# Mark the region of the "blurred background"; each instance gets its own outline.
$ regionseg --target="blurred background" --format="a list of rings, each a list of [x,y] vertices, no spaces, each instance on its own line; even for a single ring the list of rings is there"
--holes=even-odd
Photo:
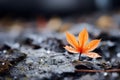
[[[54,15],[65,15],[76,14],[80,14],[96,11],[107,11],[115,9],[118,9],[120,6],[120,1],[118,0],[90,0],[92,1],[88,0],[16,0],[18,1],[14,0],[0,0],[0,12],[1,16],[11,15],[14,16],[27,16],[25,17],[29,16],[29,17],[41,15],[49,16]]]
[[[119,28],[120,21],[119,16],[120,18],[119,11],[120,5],[120,1],[118,0],[0,0],[0,31],[12,30],[11,29],[11,28],[15,30],[22,30],[21,26],[22,27],[24,27],[24,29],[28,27],[31,27],[36,30],[41,31],[46,27],[51,27],[49,28],[50,30],[52,25],[52,29],[58,31],[64,31],[68,29],[72,24],[76,24],[82,22],[86,22],[92,24],[94,24],[101,28],[106,28],[110,27],[110,28],[114,26],[115,27]]]

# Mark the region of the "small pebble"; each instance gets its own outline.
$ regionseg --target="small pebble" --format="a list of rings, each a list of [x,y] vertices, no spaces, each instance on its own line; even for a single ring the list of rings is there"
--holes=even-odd
[[[113,73],[112,74],[113,77],[118,77],[119,75],[119,74],[115,72]]]

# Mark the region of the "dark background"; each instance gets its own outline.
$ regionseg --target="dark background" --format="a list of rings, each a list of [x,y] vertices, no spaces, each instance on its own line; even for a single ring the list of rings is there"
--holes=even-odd
[[[23,17],[32,17],[40,15],[47,16],[57,15],[62,16],[70,15],[75,14],[85,14],[85,13],[87,14],[91,12],[98,11],[106,12],[111,10],[118,9],[120,6],[120,0],[0,0],[0,14],[1,18],[2,16],[6,16]]]

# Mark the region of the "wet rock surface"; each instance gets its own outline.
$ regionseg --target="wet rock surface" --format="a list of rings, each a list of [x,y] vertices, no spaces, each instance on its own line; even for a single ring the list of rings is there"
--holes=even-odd
[[[13,38],[13,42],[7,42],[13,45],[3,44],[5,45],[0,44],[0,79],[3,80],[120,80],[120,72],[115,71],[111,71],[105,72],[103,71],[116,69],[120,70],[120,38],[109,34],[107,34],[92,26],[91,28],[90,25],[86,24],[87,25],[86,27],[88,30],[90,34],[90,39],[91,39],[95,38],[102,39],[102,41],[99,47],[93,51],[96,52],[103,57],[101,58],[93,59],[86,57],[83,54],[82,56],[82,60],[78,62],[78,58],[79,54],[68,53],[63,47],[67,44],[64,40],[65,40],[65,35],[62,34],[63,33],[51,34],[55,37],[52,37],[44,35],[44,40],[40,38],[43,38],[43,36],[39,36],[36,32],[36,34],[33,34],[37,37],[35,39],[34,36],[28,38],[23,36],[21,39],[22,40],[14,39]],[[78,24],[80,25],[74,25],[76,26],[73,30],[72,27],[69,31],[77,36],[82,28],[84,27],[77,27],[79,26],[83,26],[83,23],[82,25]],[[88,72],[80,71],[75,71],[77,70],[88,70],[88,71]],[[56,38],[61,34],[61,37],[62,35],[61,39]],[[89,71],[89,70],[95,71],[94,73]],[[40,42],[36,40],[40,39],[41,39],[41,40]],[[97,72],[98,71],[96,70],[101,70],[101,72]],[[17,44],[17,47],[14,46]]]
[[[0,73],[4,73],[8,71],[7,70],[11,69],[10,68],[18,63],[26,58],[26,54],[22,53],[18,50],[13,49],[9,46],[5,44],[1,46],[0,47]]]
[[[65,52],[65,49],[63,47],[65,46],[62,41],[62,40],[55,38],[47,38],[46,40],[42,41],[41,46],[47,50],[59,52]]]

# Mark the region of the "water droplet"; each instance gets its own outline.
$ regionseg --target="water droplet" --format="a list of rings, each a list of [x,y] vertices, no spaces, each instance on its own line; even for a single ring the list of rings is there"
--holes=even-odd
[[[2,64],[3,65],[5,65],[4,61]]]
[[[104,72],[104,76],[107,76],[109,74],[106,72]]]
[[[6,53],[8,51],[4,50],[3,49],[3,53]]]
[[[50,50],[47,50],[48,55],[50,52]]]
[[[117,57],[120,57],[120,51],[118,54],[117,52]]]

